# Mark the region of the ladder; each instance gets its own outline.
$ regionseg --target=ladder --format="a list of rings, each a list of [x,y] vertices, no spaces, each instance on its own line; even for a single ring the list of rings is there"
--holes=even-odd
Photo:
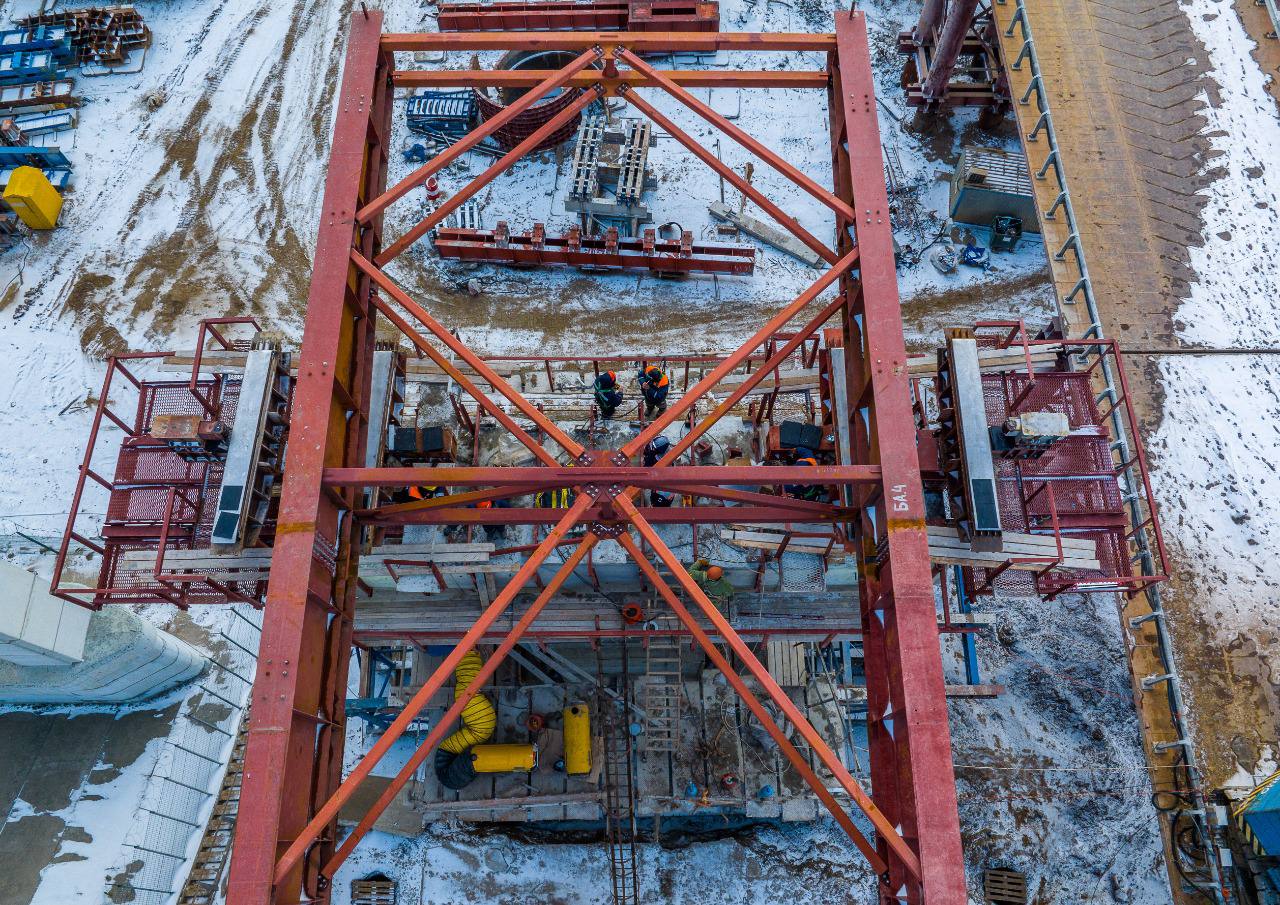
[[[242,715],[234,746],[218,796],[190,872],[177,901],[177,905],[212,905],[219,900],[218,890],[229,862],[232,841],[239,805],[249,713],[247,706]]]
[[[646,682],[643,688],[643,707],[646,714],[645,752],[655,754],[674,754],[678,739],[682,692],[680,636],[658,635],[650,638],[646,650]],[[676,627],[676,619],[669,614],[654,620],[658,628],[667,629]]]
[[[605,829],[610,851],[610,868],[614,905],[639,905],[635,843],[636,832],[635,815],[635,791],[633,769],[633,749],[628,703],[632,694],[627,662],[627,643],[625,637],[622,641],[622,686],[624,701],[620,705],[600,694],[597,698],[597,713],[604,716],[602,728],[604,755],[603,769],[605,800]],[[600,685],[604,685],[606,680],[602,673]]]

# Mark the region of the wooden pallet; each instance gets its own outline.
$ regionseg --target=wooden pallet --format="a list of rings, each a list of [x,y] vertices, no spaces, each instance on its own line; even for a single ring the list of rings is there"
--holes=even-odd
[[[984,905],[1027,905],[1027,884],[1025,874],[1007,868],[992,868],[984,871]]]

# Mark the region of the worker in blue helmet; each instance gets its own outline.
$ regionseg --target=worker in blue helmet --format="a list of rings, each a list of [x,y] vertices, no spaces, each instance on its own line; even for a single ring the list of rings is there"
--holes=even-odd
[[[654,467],[668,452],[671,445],[669,439],[663,435],[659,435],[647,443],[643,451],[643,463],[644,467]]]

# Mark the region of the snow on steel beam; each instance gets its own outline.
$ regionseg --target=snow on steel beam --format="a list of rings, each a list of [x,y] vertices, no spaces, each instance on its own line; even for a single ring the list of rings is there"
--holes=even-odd
[[[933,585],[924,517],[925,513],[908,382],[908,374],[865,15],[856,11],[836,13],[837,50],[831,57],[833,80],[831,110],[836,187],[858,214],[853,224],[840,222],[841,249],[852,246],[851,225],[862,253],[861,286],[845,286],[860,308],[851,312],[844,325],[849,396],[856,408],[847,415],[858,433],[855,456],[877,457],[882,470],[882,488],[865,501],[860,567],[871,745],[872,787],[877,801],[917,851],[922,869],[918,879],[892,862],[892,889],[905,888],[908,903],[965,902],[966,886]],[[884,553],[878,562],[866,558],[877,547]]]
[[[672,53],[730,51],[825,52],[835,49],[835,34],[787,33],[737,33],[649,32],[637,33],[596,31],[582,32],[389,33],[382,36],[383,49],[395,52],[469,50],[557,50],[580,51],[599,46],[607,48],[621,45],[640,53]]]
[[[827,89],[829,77],[825,71],[762,71],[740,70],[709,71],[695,70],[659,70],[660,74],[674,84],[687,88],[772,88]],[[398,70],[393,73],[394,86],[404,88],[532,88],[556,74],[555,70]],[[615,77],[604,77],[596,69],[572,75],[564,85],[569,88],[586,88],[600,81],[613,93],[617,85],[625,84],[635,87],[657,87],[659,82],[635,70],[620,70]]]
[[[307,825],[316,807],[340,784],[345,726],[345,687],[351,648],[357,545],[352,543],[353,520],[341,518],[340,501],[321,487],[323,467],[362,463],[366,444],[366,418],[374,337],[369,281],[361,278],[348,259],[353,241],[367,254],[375,254],[381,238],[379,218],[359,229],[354,215],[360,203],[384,190],[387,159],[380,137],[389,134],[391,123],[390,55],[380,50],[381,11],[353,15],[335,122],[292,412],[290,450],[286,465],[267,601],[271,616],[264,623],[252,700],[239,818],[237,822],[227,895],[229,905],[266,905],[314,898],[317,862],[332,850],[332,822],[309,859],[276,876],[276,855]]]

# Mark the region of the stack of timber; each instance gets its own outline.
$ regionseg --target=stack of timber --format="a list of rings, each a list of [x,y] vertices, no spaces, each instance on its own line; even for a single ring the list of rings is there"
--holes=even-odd
[[[973,550],[970,542],[960,536],[959,529],[951,526],[928,525],[930,558],[937,563],[984,568],[997,568],[1008,561],[1013,569],[1033,571],[1042,570],[1059,558],[1058,542],[1054,536],[1008,532],[1002,533],[1003,550],[998,552],[982,552]],[[786,535],[782,529],[767,525],[731,525],[721,531],[721,538],[739,547],[776,551],[782,547]],[[1065,536],[1061,538],[1061,561],[1056,568],[1089,571],[1101,570],[1095,539]],[[786,544],[787,551],[823,554],[828,552],[828,540],[824,538],[796,537]],[[844,561],[844,552],[838,547],[832,547],[828,562]]]

